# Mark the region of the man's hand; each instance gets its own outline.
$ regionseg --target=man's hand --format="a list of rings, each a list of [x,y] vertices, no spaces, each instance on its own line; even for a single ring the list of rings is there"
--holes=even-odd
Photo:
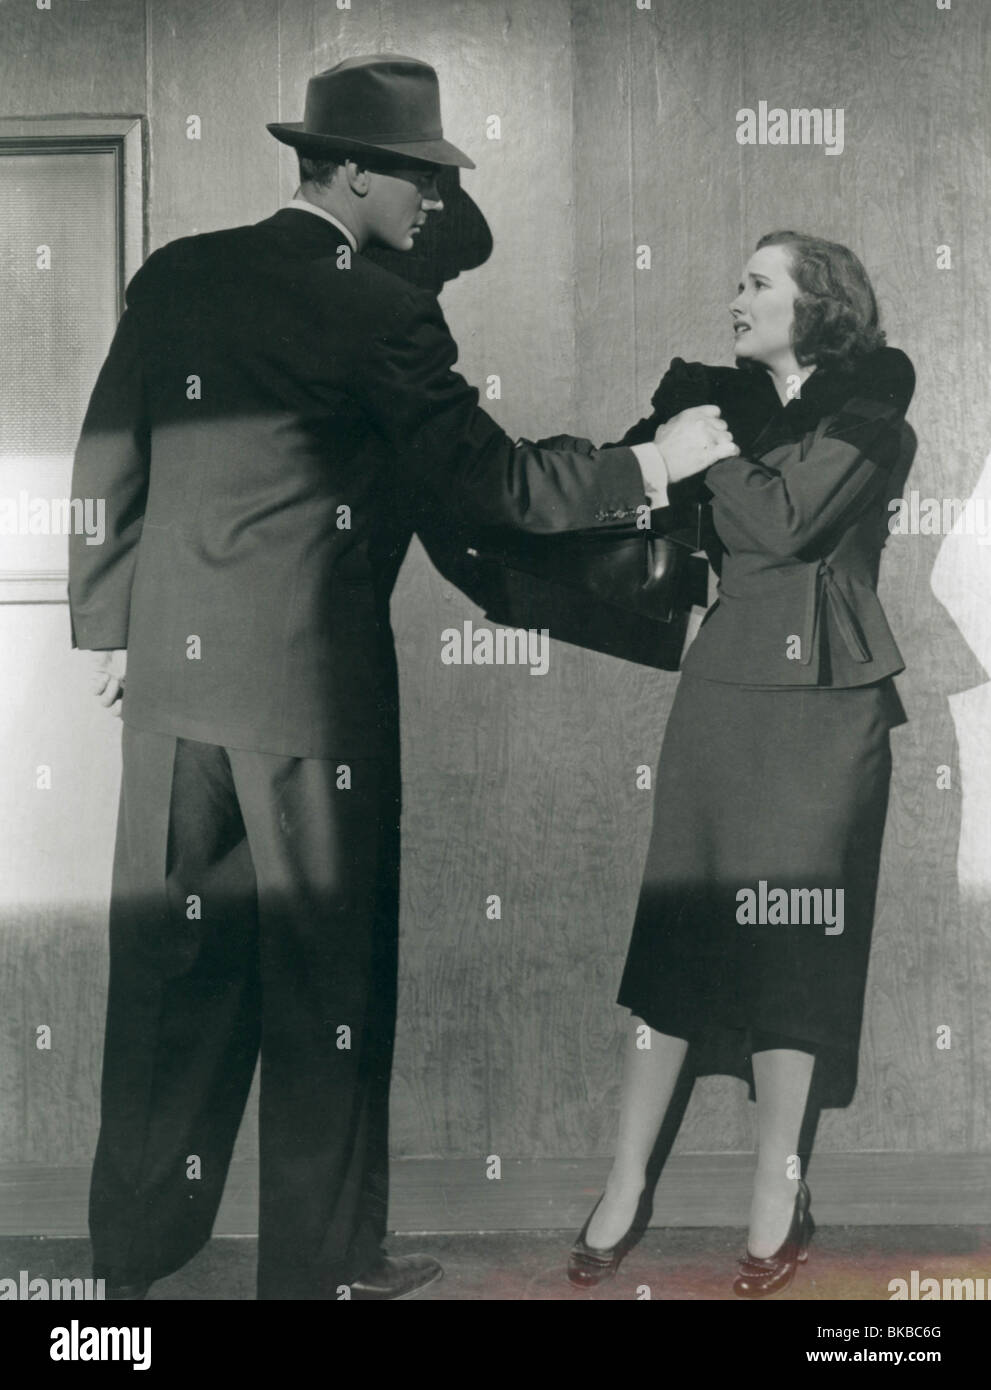
[[[92,660],[92,689],[102,705],[110,710],[115,717],[120,717],[126,667],[126,649],[93,651],[89,654]]]
[[[734,443],[728,427],[721,417],[719,407],[712,405],[701,405],[684,410],[656,430],[654,441],[662,454],[670,482],[675,482],[703,471],[718,460],[738,455],[739,451]]]

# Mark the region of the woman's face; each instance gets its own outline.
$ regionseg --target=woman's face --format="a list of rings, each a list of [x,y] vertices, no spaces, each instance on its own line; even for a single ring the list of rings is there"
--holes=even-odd
[[[778,245],[764,246],[756,251],[745,267],[737,298],[731,303],[730,310],[733,320],[735,357],[758,361],[769,367],[792,365],[794,361],[791,333],[794,320],[794,301],[800,292],[790,273],[790,259],[786,248]]]

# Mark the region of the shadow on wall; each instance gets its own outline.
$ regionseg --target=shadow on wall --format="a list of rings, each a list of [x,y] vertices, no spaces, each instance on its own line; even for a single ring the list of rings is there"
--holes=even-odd
[[[444,206],[443,213],[429,215],[417,244],[409,251],[397,251],[379,246],[370,246],[363,254],[368,259],[422,289],[437,295],[447,283],[466,271],[478,268],[488,260],[493,250],[493,237],[485,217],[475,202],[461,187],[459,169],[445,167],[438,176],[438,187]]]
[[[972,495],[960,509],[942,543],[930,579],[933,592],[949,614],[988,678],[980,685],[947,695],[958,741],[961,788],[961,826],[956,865],[962,906],[966,912],[991,901],[991,740],[987,737],[991,724],[991,490],[991,453],[987,455]]]

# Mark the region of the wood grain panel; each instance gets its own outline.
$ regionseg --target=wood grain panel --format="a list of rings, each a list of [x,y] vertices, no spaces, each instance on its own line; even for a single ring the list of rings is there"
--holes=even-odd
[[[485,0],[460,0],[440,6],[433,0],[379,0],[380,47],[423,58],[439,72],[444,130],[478,165],[462,174],[463,186],[478,204],[492,228],[494,251],[487,264],[449,284],[441,300],[463,354],[462,370],[480,388],[491,373],[501,377],[502,399],[482,402],[509,432],[533,438],[572,428],[575,387],[572,107],[569,0],[514,0],[494,5]],[[487,137],[487,121],[494,115],[501,121],[500,138]]]
[[[25,1118],[20,1147],[24,1161],[46,1163],[56,1155],[61,1163],[89,1159],[95,1150],[98,1127],[100,1074],[107,979],[107,925],[103,905],[64,901],[41,908],[22,907],[20,914],[25,1007],[23,1017],[26,1097]],[[37,1029],[41,1024],[51,1028],[51,1048],[37,1048]]]
[[[149,0],[149,88],[147,98],[150,121],[151,161],[150,225],[152,249],[178,237],[259,220],[276,210],[278,191],[278,144],[266,129],[266,123],[278,119],[278,24],[271,0],[213,0],[206,6],[195,0]],[[201,122],[201,139],[187,139],[188,118],[196,116]]]
[[[596,0],[573,0],[573,66],[575,90],[581,95],[574,105],[575,259],[577,417],[581,431],[598,442],[619,437],[646,409],[637,389],[633,249],[635,245],[632,175],[634,90],[631,66],[633,12],[631,6],[603,6]]]
[[[311,76],[339,60],[337,52],[341,34],[348,32],[364,33],[370,16],[377,15],[377,0],[361,5],[349,14],[327,5],[317,6],[313,0],[278,0],[277,30],[278,46],[278,115],[270,118],[286,122],[303,119],[306,84]],[[290,198],[299,184],[297,157],[293,149],[277,141],[276,145],[279,174],[279,202]],[[318,10],[321,16],[322,40],[318,45],[315,16]],[[353,52],[363,51],[363,44],[359,41]],[[339,57],[351,56],[342,47]],[[334,39],[328,44],[328,37],[331,33]]]
[[[5,4],[0,15],[0,48],[3,78],[0,88],[0,114],[5,116],[94,115],[137,115],[145,111],[145,16],[143,0],[86,0],[86,4],[54,2],[50,10],[39,10],[33,0]]]
[[[652,248],[652,269],[635,272],[638,397],[644,407],[673,355],[712,362],[730,361],[729,306],[739,276],[741,197],[736,168],[735,113],[738,107],[739,34],[737,12],[714,0],[688,7],[665,0],[634,20],[632,121],[633,141],[632,169],[636,241]]]
[[[19,655],[4,671],[0,729],[5,774],[0,800],[3,847],[0,857],[0,935],[4,960],[0,975],[5,1002],[0,1058],[5,1104],[0,1106],[0,1153],[24,1161],[78,1161],[92,1154],[95,1133],[106,982],[106,909],[116,815],[120,729],[97,705],[90,690],[87,661],[70,650],[65,608],[48,605],[0,608],[0,635],[5,649]],[[52,1048],[37,1049],[37,1028],[44,1024],[52,1029]],[[41,764],[51,769],[51,790],[39,790],[37,772]]]
[[[26,1050],[26,1007],[24,984],[25,964],[23,935],[16,927],[15,914],[8,909],[0,915],[0,1163],[22,1162],[26,1106],[27,1067]]]

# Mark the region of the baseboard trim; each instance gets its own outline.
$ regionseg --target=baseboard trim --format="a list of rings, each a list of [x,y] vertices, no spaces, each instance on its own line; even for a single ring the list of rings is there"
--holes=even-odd
[[[609,1165],[606,1159],[549,1159],[503,1160],[499,1178],[485,1176],[489,1165],[484,1159],[425,1159],[395,1159],[391,1173],[390,1227],[398,1233],[448,1233],[577,1228],[603,1185]],[[991,1225],[991,1154],[824,1153],[815,1158],[807,1175],[814,1194],[816,1220],[819,1225]],[[665,1227],[744,1226],[747,1215],[754,1158],[750,1154],[672,1155],[656,1192],[653,1226]],[[0,1236],[85,1237],[88,1167],[0,1166]],[[215,1235],[254,1235],[257,1229],[257,1171],[252,1162],[232,1166],[215,1229]]]

